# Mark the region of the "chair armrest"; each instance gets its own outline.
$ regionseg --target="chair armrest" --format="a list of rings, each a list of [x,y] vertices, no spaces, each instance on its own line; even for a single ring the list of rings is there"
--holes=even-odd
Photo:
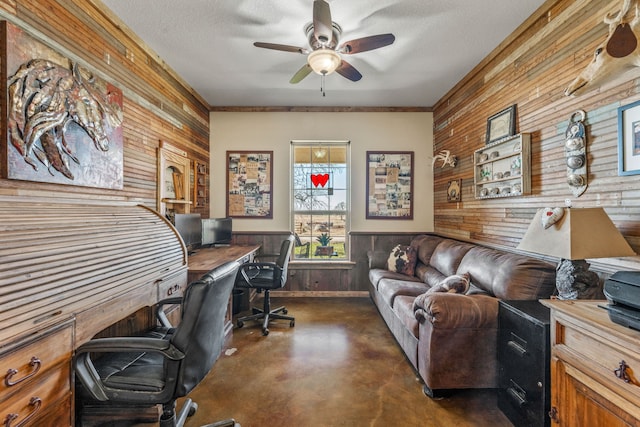
[[[169,297],[171,298],[166,298],[156,303],[156,316],[159,322],[163,327],[168,328],[172,328],[174,327],[168,319],[164,310],[164,305],[170,305],[181,304],[183,300],[183,297]]]
[[[498,299],[487,295],[479,295],[471,296],[460,294],[441,292],[422,294],[415,298],[413,307],[416,318],[422,323],[430,322],[434,328],[443,329],[474,328],[478,329],[485,328],[497,328]]]
[[[381,251],[368,251],[367,254],[369,262],[369,268],[371,269],[375,268],[382,269],[387,269],[387,263],[389,256],[389,252]]]
[[[81,345],[76,351],[74,363],[76,375],[81,381],[89,393],[98,401],[107,401],[108,397],[103,386],[102,381],[91,359],[91,353],[145,352],[153,352],[160,353],[166,358],[174,362],[182,359],[186,356],[171,344],[168,340],[154,338],[140,337],[115,337],[113,338],[104,338],[91,340]]]

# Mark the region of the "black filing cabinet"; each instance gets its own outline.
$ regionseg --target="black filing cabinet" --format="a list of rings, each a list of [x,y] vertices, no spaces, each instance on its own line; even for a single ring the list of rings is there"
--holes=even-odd
[[[536,301],[499,301],[498,372],[499,377],[498,406],[515,426],[550,426],[548,414],[550,403],[550,368],[549,309]]]

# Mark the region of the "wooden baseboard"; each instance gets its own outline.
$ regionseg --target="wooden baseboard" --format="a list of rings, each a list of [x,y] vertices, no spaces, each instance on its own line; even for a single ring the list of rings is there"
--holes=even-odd
[[[271,294],[272,297],[368,297],[370,292],[366,291],[273,291]]]

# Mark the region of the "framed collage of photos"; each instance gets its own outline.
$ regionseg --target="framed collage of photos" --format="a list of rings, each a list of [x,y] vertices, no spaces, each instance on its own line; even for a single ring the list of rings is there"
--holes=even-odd
[[[228,217],[243,218],[254,218],[269,219],[273,218],[273,196],[272,192],[273,168],[273,151],[227,151],[226,155],[227,161],[227,192],[226,213]]]
[[[367,188],[366,219],[387,219],[408,220],[413,219],[413,192],[414,152],[386,151],[367,151]]]

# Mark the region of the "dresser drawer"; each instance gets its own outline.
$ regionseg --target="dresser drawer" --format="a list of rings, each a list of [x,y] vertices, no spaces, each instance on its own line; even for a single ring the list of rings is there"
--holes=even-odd
[[[599,376],[605,382],[616,388],[618,393],[625,396],[629,399],[637,401],[640,399],[640,355],[632,349],[619,345],[605,337],[577,328],[572,325],[565,325],[560,320],[558,326],[560,333],[556,333],[556,340],[554,344],[559,352],[580,362],[581,369],[590,372],[592,377]],[[628,375],[625,382],[624,374]]]
[[[39,382],[51,369],[59,369],[58,365],[63,364],[69,365],[72,355],[73,323],[70,321],[28,338],[0,355],[0,371],[4,374],[0,383],[0,401],[4,401],[6,397],[17,392],[32,383]]]
[[[48,413],[56,412],[56,406],[63,405],[70,407],[71,394],[70,377],[70,368],[69,363],[63,363],[57,369],[53,369],[28,385],[22,387],[7,399],[2,401],[0,413],[0,418],[7,426],[7,420],[11,420],[8,425],[15,426],[28,420],[25,425],[44,425],[40,423],[34,424],[35,421],[40,419]],[[70,425],[70,411],[66,415],[66,421],[56,420],[55,425]]]
[[[187,270],[180,273],[166,278],[162,280],[157,282],[158,296],[158,300],[162,300],[168,298],[175,297],[179,297],[183,295],[187,285]]]

